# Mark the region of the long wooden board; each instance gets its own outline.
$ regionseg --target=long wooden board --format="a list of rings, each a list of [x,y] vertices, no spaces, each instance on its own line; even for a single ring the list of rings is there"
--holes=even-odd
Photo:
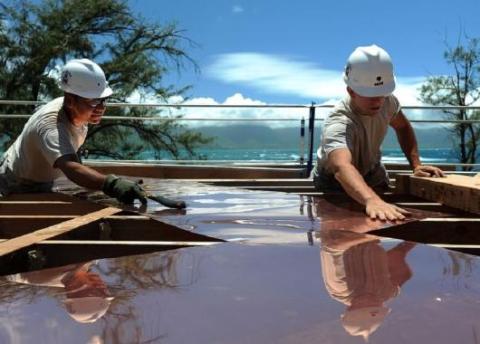
[[[85,225],[105,217],[113,215],[122,211],[122,209],[108,207],[103,209],[86,214],[42,229],[8,240],[4,242],[0,243],[0,256],[4,256],[17,250],[56,236],[70,231],[81,226]]]
[[[455,208],[474,213],[480,214],[480,182],[479,178],[459,175],[449,175],[444,178],[433,178],[409,176],[400,176],[401,179],[397,179],[398,185],[402,185],[402,190],[408,192],[409,194],[433,201]]]

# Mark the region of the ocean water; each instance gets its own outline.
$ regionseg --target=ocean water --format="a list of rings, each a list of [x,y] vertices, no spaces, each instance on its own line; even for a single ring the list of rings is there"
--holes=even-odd
[[[234,160],[255,162],[260,161],[299,161],[301,155],[307,160],[308,153],[306,150],[302,155],[299,149],[201,149],[196,150],[208,160]],[[421,159],[423,163],[457,163],[458,159],[452,149],[444,148],[436,148],[434,149],[426,149],[420,150]],[[384,149],[383,152],[383,162],[398,163],[408,162],[400,149]]]

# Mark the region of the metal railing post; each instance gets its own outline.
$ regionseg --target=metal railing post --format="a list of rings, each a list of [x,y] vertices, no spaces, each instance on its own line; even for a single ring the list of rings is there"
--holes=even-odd
[[[313,101],[309,109],[309,122],[308,126],[309,138],[309,150],[308,161],[306,171],[306,177],[308,178],[312,169],[313,169],[313,163],[314,141],[314,136],[315,114],[315,104]]]
[[[305,162],[305,119],[306,118],[302,117],[300,125],[300,140],[299,155],[299,159],[300,167],[304,167],[303,166]]]

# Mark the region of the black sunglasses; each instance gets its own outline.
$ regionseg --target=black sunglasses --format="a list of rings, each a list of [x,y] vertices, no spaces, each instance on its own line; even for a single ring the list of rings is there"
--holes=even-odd
[[[84,102],[86,104],[92,108],[95,108],[99,106],[100,105],[104,106],[106,104],[107,98],[98,98],[90,99],[77,96],[77,98],[78,98]]]

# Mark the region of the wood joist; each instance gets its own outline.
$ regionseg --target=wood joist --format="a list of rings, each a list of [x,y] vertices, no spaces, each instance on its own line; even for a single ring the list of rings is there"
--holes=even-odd
[[[62,194],[51,193],[47,194],[35,194],[13,195],[0,200],[0,274],[2,275],[81,262],[90,260],[153,252],[189,246],[208,245],[223,242],[222,240],[194,233],[135,213],[112,207],[107,207]]]
[[[449,175],[444,178],[433,178],[417,177],[409,175],[399,175],[397,178],[397,192],[413,195],[428,200],[440,203],[454,208],[473,213],[480,214],[480,178],[476,177],[463,176],[459,175]]]

